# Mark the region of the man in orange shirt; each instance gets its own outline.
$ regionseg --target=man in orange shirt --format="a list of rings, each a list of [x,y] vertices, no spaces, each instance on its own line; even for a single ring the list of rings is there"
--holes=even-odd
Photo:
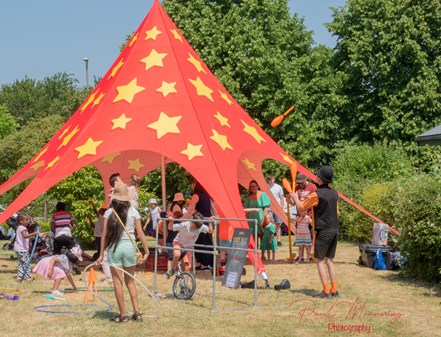
[[[333,261],[336,251],[338,236],[338,193],[328,185],[333,179],[334,172],[330,166],[323,166],[317,170],[317,176],[316,180],[319,185],[317,191],[310,193],[304,201],[300,201],[298,194],[295,192],[289,194],[298,209],[307,209],[312,207],[314,216],[316,236],[314,248],[314,254],[317,260],[317,265],[319,274],[323,287],[323,291],[313,297],[324,298],[328,298],[339,297],[337,286],[336,275]],[[326,267],[327,267],[331,280],[331,289],[328,285]]]

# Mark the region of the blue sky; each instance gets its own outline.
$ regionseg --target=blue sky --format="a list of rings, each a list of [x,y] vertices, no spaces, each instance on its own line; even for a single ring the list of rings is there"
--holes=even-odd
[[[47,76],[51,76],[58,72],[73,74],[81,87],[85,85],[86,77],[84,57],[88,57],[89,75],[89,82],[93,84],[93,76],[103,76],[119,54],[119,46],[125,41],[125,37],[136,29],[150,10],[153,0],[81,0],[71,1],[49,0],[16,0],[3,3],[0,13],[0,85],[11,83],[26,76],[30,78],[40,80]],[[289,6],[292,13],[296,12],[303,18],[307,29],[313,31],[315,42],[334,47],[335,40],[322,24],[332,20],[330,7],[343,6],[346,0],[289,0]]]

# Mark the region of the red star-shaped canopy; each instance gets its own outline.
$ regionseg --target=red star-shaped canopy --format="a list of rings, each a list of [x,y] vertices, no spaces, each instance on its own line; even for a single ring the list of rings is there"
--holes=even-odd
[[[0,217],[0,223],[57,183],[82,167],[91,164],[97,168],[105,182],[112,173],[119,172],[125,181],[133,174],[144,176],[161,165],[161,157],[165,156],[168,162],[177,162],[202,184],[217,205],[221,215],[226,215],[230,218],[243,218],[244,214],[237,183],[247,187],[251,179],[257,180],[262,187],[267,188],[261,169],[261,162],[266,159],[273,159],[289,166],[296,161],[275,143],[248,115],[220,83],[198,56],[156,0],[152,8],[129,42],[109,70],[82,105],[35,157],[0,187],[0,195],[23,181],[34,178],[28,186]],[[246,222],[225,223],[221,224],[221,238],[230,238],[234,227],[248,227]],[[314,176],[299,164],[298,170],[310,177]],[[281,217],[285,216],[280,209],[275,209]],[[106,184],[106,191],[111,187]]]

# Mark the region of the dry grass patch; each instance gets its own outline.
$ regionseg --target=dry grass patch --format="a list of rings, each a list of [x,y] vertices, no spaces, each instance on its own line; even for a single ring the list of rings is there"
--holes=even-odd
[[[363,326],[371,330],[359,333],[374,336],[441,336],[441,308],[438,288],[429,287],[401,279],[394,271],[377,271],[357,265],[358,246],[347,243],[338,243],[336,262],[341,298],[334,300],[315,300],[310,296],[321,288],[315,265],[291,265],[285,259],[288,255],[287,241],[277,253],[277,262],[266,264],[272,287],[285,278],[291,281],[291,289],[278,292],[274,290],[264,290],[262,281],[258,282],[257,307],[253,307],[254,292],[250,289],[230,289],[221,286],[221,278],[216,279],[216,311],[212,313],[212,279],[209,272],[198,272],[196,294],[191,301],[177,301],[171,295],[172,280],[165,280],[162,273],[158,275],[158,295],[157,306],[142,287],[138,287],[141,310],[145,314],[143,323],[114,324],[108,320],[117,313],[116,308],[109,312],[93,312],[106,309],[108,303],[117,306],[113,294],[106,285],[98,284],[100,299],[96,298],[92,306],[81,306],[85,291],[65,294],[66,302],[45,299],[42,293],[51,289],[52,283],[39,277],[34,283],[19,283],[14,282],[17,262],[8,258],[15,253],[8,251],[0,251],[0,284],[6,293],[11,292],[10,288],[18,289],[22,293],[18,302],[0,299],[0,309],[2,313],[2,336],[21,337],[25,335],[46,336],[172,336],[325,336],[331,334],[348,334],[344,332],[329,331],[333,323],[339,326]],[[137,276],[153,293],[153,273],[138,272]],[[43,305],[63,305],[56,307],[48,307],[43,309],[54,311],[79,311],[84,313],[60,314],[39,312],[32,308]],[[252,281],[253,267],[247,263],[247,274],[242,281]],[[82,276],[87,279],[87,275],[75,276],[76,284],[83,286]],[[69,287],[68,282],[63,280],[62,287]],[[102,277],[101,271],[97,276]]]

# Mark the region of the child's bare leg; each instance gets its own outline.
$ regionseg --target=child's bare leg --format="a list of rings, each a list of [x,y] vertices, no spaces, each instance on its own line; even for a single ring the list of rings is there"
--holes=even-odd
[[[55,279],[54,281],[53,290],[58,290],[62,280],[64,279],[62,278],[58,279]]]
[[[303,260],[304,258],[304,245],[300,245],[299,248],[299,261]]]
[[[274,262],[275,258],[275,251],[270,252],[272,253],[272,259]]]

